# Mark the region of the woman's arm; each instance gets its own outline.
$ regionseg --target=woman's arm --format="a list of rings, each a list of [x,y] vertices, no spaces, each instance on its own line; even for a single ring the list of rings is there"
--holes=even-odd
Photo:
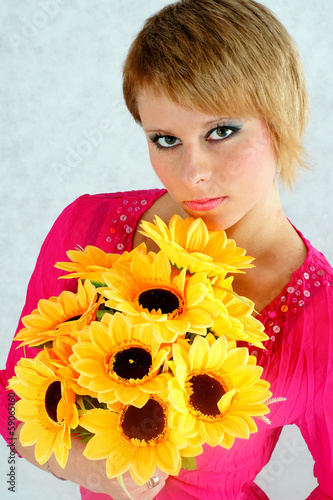
[[[120,485],[117,478],[109,479],[106,474],[106,460],[90,460],[84,457],[83,453],[85,446],[78,437],[72,437],[72,448],[70,449],[67,463],[64,469],[59,465],[53,455],[48,461],[49,468],[56,477],[69,480],[86,488],[95,493],[101,493],[109,495],[114,500],[128,500],[128,496],[124,491]],[[160,483],[155,487],[149,490],[147,485],[139,486],[134,482],[128,472],[122,475],[124,482],[129,493],[134,500],[150,500],[154,498],[165,485],[167,474],[158,469],[155,475],[159,475]],[[48,470],[45,464],[41,465],[35,460],[35,446],[23,447],[19,440],[19,433],[23,423],[16,428],[16,449],[19,454],[31,463],[45,471]]]

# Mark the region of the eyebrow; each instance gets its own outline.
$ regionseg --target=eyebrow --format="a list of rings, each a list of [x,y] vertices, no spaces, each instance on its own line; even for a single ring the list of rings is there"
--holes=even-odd
[[[207,128],[214,124],[218,124],[219,122],[223,122],[227,121],[236,120],[236,118],[228,117],[219,117],[217,118],[209,121],[203,124],[202,125],[202,129]],[[173,136],[173,134],[162,129],[158,128],[154,128],[144,129],[143,125],[141,124],[140,123],[141,126],[147,134],[152,133],[161,133],[161,134]]]

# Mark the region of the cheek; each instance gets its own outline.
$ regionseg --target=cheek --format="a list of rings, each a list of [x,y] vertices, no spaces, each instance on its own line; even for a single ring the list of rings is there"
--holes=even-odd
[[[157,153],[153,151],[151,147],[149,147],[149,157],[151,165],[156,174],[159,175],[159,172],[161,169],[159,160],[156,154]]]
[[[170,174],[170,167],[169,169],[165,162],[161,156],[163,155],[156,154],[156,151],[151,151],[150,149],[149,154],[150,158],[150,162],[155,173],[165,187],[168,189],[168,187],[172,181],[172,177]]]
[[[164,168],[163,167],[163,162],[156,159],[155,159],[153,155],[150,155],[150,161],[153,169],[158,176],[159,177],[164,173],[166,169]]]
[[[237,148],[232,154],[229,159],[230,171],[231,176],[239,179],[243,178],[245,182],[256,179],[260,183],[261,179],[264,183],[266,179],[275,176],[277,162],[273,145],[270,136],[268,132],[262,131],[256,138],[255,140],[249,140],[244,143],[241,148]]]

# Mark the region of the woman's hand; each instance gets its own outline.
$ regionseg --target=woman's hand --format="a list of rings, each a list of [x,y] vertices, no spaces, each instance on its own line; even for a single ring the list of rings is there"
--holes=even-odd
[[[124,473],[122,477],[126,488],[133,500],[152,500],[162,489],[168,476],[166,473],[158,469],[156,469],[152,477],[159,477],[159,484],[149,490],[147,483],[141,486],[138,486],[131,477],[129,472]],[[102,488],[104,493],[108,493],[113,500],[129,500],[129,497],[120,484],[117,478],[112,479],[108,479],[108,483]],[[94,485],[89,486],[86,488],[94,490]],[[88,482],[89,484],[89,477]]]
[[[84,457],[83,453],[85,446],[78,437],[72,436],[72,446],[69,452],[68,460],[65,469],[60,466],[52,454],[48,462],[48,468],[56,477],[72,481],[95,493],[103,493],[109,495],[112,500],[129,500],[128,494],[124,491],[117,478],[109,479],[106,474],[106,460],[90,460]],[[139,487],[131,477],[129,472],[124,473],[122,477],[126,488],[128,492],[134,500],[151,500],[159,493],[164,486],[168,475],[157,468],[153,475],[159,477],[159,484],[153,488],[149,489],[147,483]],[[40,465],[35,459],[34,446],[23,447],[19,440],[19,432],[22,425],[21,423],[16,430],[17,445],[16,448],[19,453],[30,462],[43,470],[47,470],[46,465]]]

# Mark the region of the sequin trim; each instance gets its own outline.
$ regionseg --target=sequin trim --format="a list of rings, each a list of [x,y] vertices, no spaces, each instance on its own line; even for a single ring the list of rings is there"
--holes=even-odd
[[[115,211],[116,215],[114,219],[111,222],[112,225],[109,231],[109,235],[106,237],[106,241],[113,246],[114,250],[121,253],[125,250],[125,242],[133,231],[138,220],[145,211],[148,203],[147,199],[124,198],[126,199],[121,200]]]
[[[265,343],[265,350],[262,352],[264,356],[271,356],[275,346],[283,333],[284,325],[288,315],[295,315],[301,311],[318,287],[327,287],[331,286],[331,278],[324,270],[312,264],[307,268],[302,266],[302,271],[297,274],[282,294],[277,299],[272,302],[271,307],[268,311],[264,310],[263,317],[259,317],[265,326],[265,332],[269,338]],[[258,356],[261,351],[251,344],[247,344],[251,355]]]

